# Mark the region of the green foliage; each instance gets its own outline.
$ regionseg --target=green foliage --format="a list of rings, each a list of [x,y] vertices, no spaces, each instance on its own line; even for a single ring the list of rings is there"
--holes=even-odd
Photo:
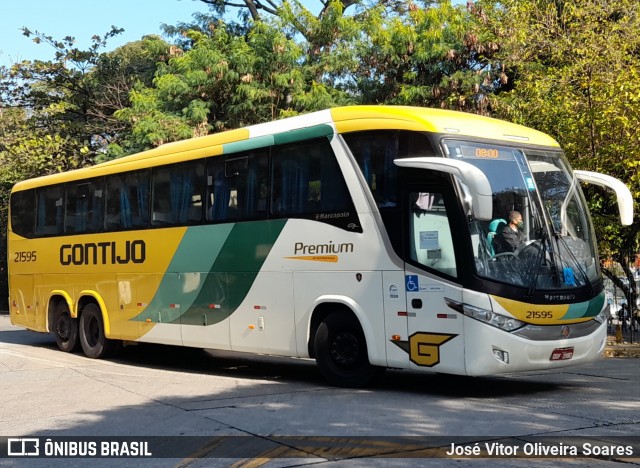
[[[217,22],[205,33],[200,29],[189,29],[183,32],[189,40],[189,50],[176,50],[168,62],[159,66],[152,84],[148,86],[140,85],[130,94],[131,106],[116,112],[116,117],[132,126],[126,148],[131,151],[156,146],[167,142],[275,119],[300,112],[328,107],[344,100],[341,93],[309,77],[315,73],[303,64],[303,49],[275,25],[259,22],[245,35],[238,36],[230,32],[222,22]]]
[[[438,2],[437,4],[420,6],[410,2],[408,10],[404,15],[391,15],[382,7],[369,10],[362,28],[362,33],[357,43],[357,60],[359,64],[352,76],[363,102],[417,105],[448,108],[475,112],[485,114],[489,112],[487,96],[499,85],[499,77],[491,66],[491,56],[498,48],[489,35],[485,37],[478,33],[476,18],[461,6],[453,6],[448,2]]]
[[[367,10],[357,6],[354,15],[344,15],[345,9],[354,3],[333,0],[324,2],[321,14],[315,15],[299,2],[284,2],[278,6],[276,15],[271,19],[245,23],[243,28],[229,27],[219,19],[200,15],[194,24],[166,29],[175,35],[180,34],[182,49],[177,50],[167,64],[159,66],[152,84],[138,87],[131,94],[131,106],[117,112],[116,117],[131,126],[131,132],[117,150],[121,152],[136,151],[190,136],[197,136],[342,104],[365,103],[388,103],[438,106],[488,113],[488,96],[499,84],[499,77],[490,66],[490,56],[497,49],[491,38],[482,36],[473,16],[461,7],[452,7],[449,2],[425,2],[421,8],[412,3],[403,9],[384,1]]]
[[[168,55],[169,45],[157,36],[149,36],[108,53],[100,53],[107,40],[123,31],[114,27],[104,36],[93,35],[91,46],[86,50],[76,49],[74,37],[67,37],[60,41],[40,33],[24,29],[24,34],[38,42],[47,44],[54,49],[54,61],[24,61],[13,65],[9,70],[5,69],[0,82],[0,103],[5,107],[29,109],[29,113],[24,116],[30,125],[68,141],[75,140],[76,144],[67,147],[80,146],[88,150],[65,155],[66,160],[76,158],[77,165],[90,164],[107,152],[110,144],[116,144],[120,136],[129,130],[127,125],[114,117],[115,111],[129,106],[129,93],[137,83],[149,84],[155,74],[156,64]]]

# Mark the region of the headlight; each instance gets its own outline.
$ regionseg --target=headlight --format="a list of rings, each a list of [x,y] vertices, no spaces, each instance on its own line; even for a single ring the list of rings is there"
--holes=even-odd
[[[463,313],[467,316],[501,329],[510,332],[522,327],[525,323],[514,318],[506,316],[484,309],[466,304],[463,304]]]
[[[464,314],[464,315],[498,328],[510,332],[516,330],[527,324],[514,318],[499,314],[489,310],[467,304],[461,303],[448,299],[446,299],[447,304],[453,309]]]

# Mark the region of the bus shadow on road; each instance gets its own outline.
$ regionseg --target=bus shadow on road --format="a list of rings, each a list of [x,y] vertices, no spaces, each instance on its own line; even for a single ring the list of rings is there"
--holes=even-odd
[[[196,348],[141,343],[123,348],[111,361],[123,364],[179,372],[187,372],[233,378],[275,381],[331,388],[323,378],[312,359],[289,358]],[[517,375],[489,377],[472,377],[438,374],[426,374],[402,370],[388,369],[364,390],[371,391],[388,391],[418,394],[484,398],[525,395],[553,392],[578,385],[574,382],[561,384],[549,382],[542,372],[537,380],[529,375],[525,379]],[[0,343],[20,344],[49,349],[59,353],[55,341],[51,335],[21,329],[0,331]],[[82,355],[82,351],[76,351],[76,355]]]
[[[16,329],[4,330],[0,331],[0,343],[15,344],[22,344],[30,346],[42,347],[54,349],[58,349],[55,341],[51,335],[47,333],[43,333],[22,329],[14,328]]]
[[[166,370],[192,372],[236,378],[279,381],[297,384],[330,387],[323,378],[312,359],[302,359],[250,354],[236,352],[147,344],[141,344],[127,348],[115,359],[120,362]],[[567,385],[549,382],[542,379],[538,382],[529,375],[525,381],[516,375],[491,377],[471,377],[431,373],[427,374],[403,370],[387,369],[365,390],[402,392],[418,394],[443,395],[465,397],[488,398],[506,396],[530,395],[561,390]]]

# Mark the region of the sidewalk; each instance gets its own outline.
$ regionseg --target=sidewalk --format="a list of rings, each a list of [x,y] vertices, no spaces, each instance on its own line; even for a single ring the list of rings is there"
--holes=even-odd
[[[611,357],[623,357],[640,358],[640,343],[638,342],[631,343],[624,341],[620,343],[616,343],[616,337],[611,335],[607,337],[607,342],[604,353],[604,357],[610,358]]]

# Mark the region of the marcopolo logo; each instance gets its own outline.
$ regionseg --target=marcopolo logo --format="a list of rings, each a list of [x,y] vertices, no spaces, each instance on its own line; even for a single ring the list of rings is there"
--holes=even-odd
[[[63,265],[84,265],[113,264],[144,263],[146,259],[146,243],[142,240],[134,240],[123,243],[111,242],[65,244],[60,247],[60,263]]]

